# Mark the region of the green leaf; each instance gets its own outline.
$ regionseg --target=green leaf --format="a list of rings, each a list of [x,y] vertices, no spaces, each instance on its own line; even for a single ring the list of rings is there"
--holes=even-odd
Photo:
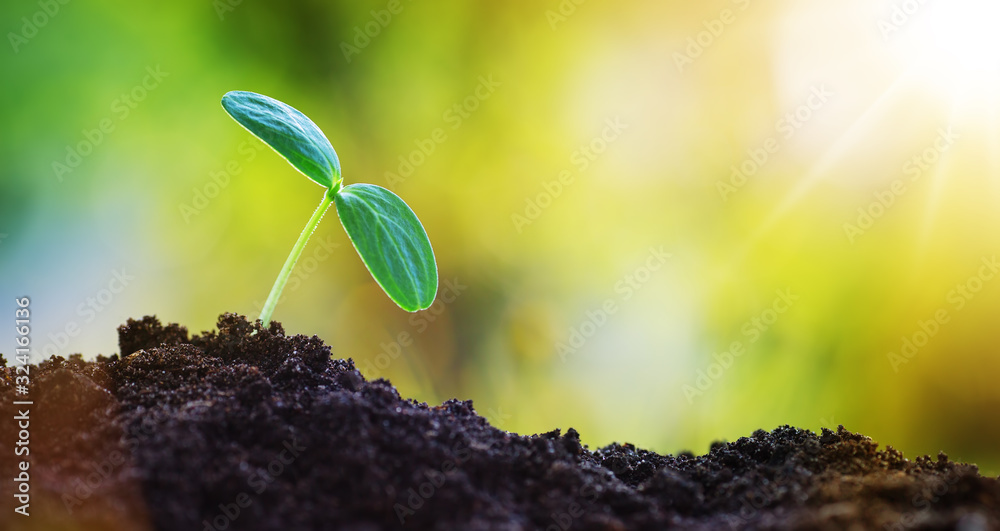
[[[335,196],[335,203],[340,220],[359,255],[374,278],[392,300],[405,310],[412,312],[428,308],[435,300],[438,283],[437,265],[430,242],[422,225],[412,210],[397,196],[387,189],[372,184],[351,184],[341,189]]]
[[[339,159],[332,145],[316,124],[296,109],[275,99],[256,93],[244,91],[230,91],[222,99],[222,105],[229,115],[249,131],[271,147],[302,173],[323,187],[331,188],[342,179]]]

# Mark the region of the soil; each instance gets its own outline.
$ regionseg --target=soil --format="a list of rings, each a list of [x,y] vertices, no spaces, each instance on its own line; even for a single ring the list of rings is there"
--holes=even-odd
[[[234,314],[221,316],[217,331],[189,337],[185,328],[149,317],[120,326],[120,355],[85,362],[80,356],[54,357],[32,368],[30,427],[30,517],[15,514],[11,505],[16,463],[11,446],[17,435],[13,369],[0,368],[0,470],[1,528],[21,530],[222,530],[535,529],[561,531],[567,529],[1000,529],[1000,479],[981,476],[974,465],[953,463],[943,454],[909,460],[890,447],[881,450],[870,438],[841,429],[817,434],[787,426],[712,446],[707,455],[660,455],[625,443],[589,451],[574,429],[524,436],[495,429],[476,413],[470,401],[450,400],[436,407],[402,398],[388,380],[366,381],[350,360],[336,359],[318,337],[286,336],[278,322],[265,329]]]

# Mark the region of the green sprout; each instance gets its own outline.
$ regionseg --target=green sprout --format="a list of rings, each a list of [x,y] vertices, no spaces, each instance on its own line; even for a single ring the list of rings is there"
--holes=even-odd
[[[342,225],[363,262],[375,280],[399,307],[410,312],[426,309],[435,301],[438,283],[438,271],[432,248],[425,230],[414,213],[402,199],[387,189],[372,184],[352,184],[343,186],[339,159],[330,142],[315,123],[296,109],[275,99],[254,92],[230,91],[222,99],[222,105],[230,116],[255,136],[271,147],[308,178],[326,189],[322,200],[296,241],[270,292],[259,317],[265,327],[269,324],[275,307],[297,261],[312,234],[330,205],[334,202]]]

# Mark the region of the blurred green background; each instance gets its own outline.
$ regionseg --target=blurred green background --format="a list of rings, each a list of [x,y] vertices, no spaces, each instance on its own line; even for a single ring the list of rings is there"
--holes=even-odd
[[[3,298],[31,295],[37,355],[116,353],[116,326],[149,313],[197,332],[210,329],[225,310],[255,316],[291,246],[323,192],[232,121],[218,104],[225,91],[239,89],[265,93],[301,109],[323,128],[340,155],[346,182],[370,182],[394,189],[420,216],[436,249],[442,282],[438,301],[429,311],[407,315],[391,303],[366,272],[331,211],[314,236],[274,316],[292,333],[317,334],[370,377],[389,377],[404,395],[435,404],[451,397],[474,400],[478,412],[503,429],[527,434],[574,426],[591,447],[624,440],[662,452],[706,451],[709,443],[787,424],[813,429],[841,424],[916,456],[940,451],[1000,473],[1000,359],[997,355],[1000,278],[992,281],[1000,242],[1000,163],[996,10],[992,2],[791,1],[631,2],[288,1],[66,2],[4,1],[0,141],[0,259]],[[13,351],[12,326],[2,326],[0,352]]]

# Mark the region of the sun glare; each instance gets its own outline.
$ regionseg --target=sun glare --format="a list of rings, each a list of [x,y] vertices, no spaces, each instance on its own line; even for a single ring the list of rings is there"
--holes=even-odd
[[[1000,34],[997,30],[997,23],[1000,18],[1000,4],[994,0],[953,0],[946,3],[939,3],[931,8],[931,23],[934,41],[943,53],[943,59],[952,61],[964,71],[995,74],[1000,64]]]
[[[907,0],[895,5],[888,20],[882,22],[882,33],[888,39],[896,38],[892,33],[899,33],[899,49],[914,72],[929,81],[928,85],[944,90],[954,97],[960,94],[964,97],[995,97],[1000,78],[1000,3],[996,0],[950,0],[946,2],[931,2],[927,0]]]

